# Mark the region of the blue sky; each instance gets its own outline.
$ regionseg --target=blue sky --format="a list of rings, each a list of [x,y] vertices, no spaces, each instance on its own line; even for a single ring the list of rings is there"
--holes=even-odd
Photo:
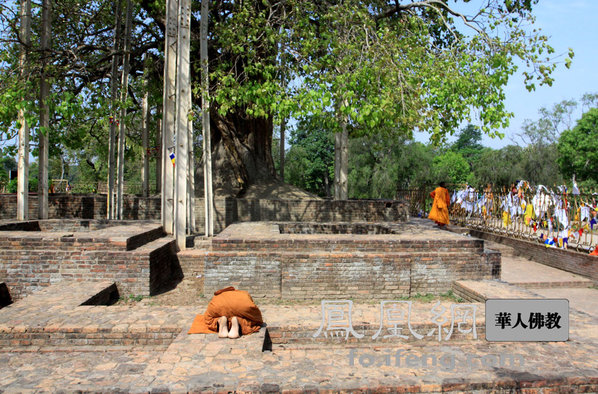
[[[509,128],[501,130],[506,135],[502,140],[485,137],[482,141],[484,145],[497,149],[514,143],[515,136],[525,119],[538,120],[538,110],[542,107],[550,108],[557,103],[567,99],[574,99],[579,101],[584,93],[598,93],[598,45],[596,41],[598,37],[598,0],[541,0],[534,7],[533,13],[536,17],[536,26],[541,28],[544,34],[550,38],[549,43],[555,48],[556,54],[566,54],[569,48],[573,48],[575,55],[571,68],[567,70],[562,63],[553,74],[555,81],[551,87],[537,87],[535,91],[529,92],[524,88],[523,79],[519,73],[513,76],[506,89],[507,98],[506,103],[507,109],[514,113],[515,117],[511,119]],[[420,135],[417,139],[424,142],[426,138]],[[581,114],[577,114],[576,120]]]

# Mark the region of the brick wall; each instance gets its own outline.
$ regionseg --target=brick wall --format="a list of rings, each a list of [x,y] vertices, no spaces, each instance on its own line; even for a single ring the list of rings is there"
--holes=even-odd
[[[515,248],[520,255],[546,265],[563,270],[584,276],[592,279],[598,282],[598,258],[587,254],[574,251],[570,249],[548,248],[543,244],[531,242],[484,232],[472,229],[470,232],[472,236],[504,244]]]
[[[483,251],[483,241],[456,236],[449,242],[445,240],[400,238],[391,234],[370,235],[366,238],[349,234],[279,234],[277,225],[261,223],[239,223],[231,226],[212,240],[211,250],[195,257],[185,256],[187,269],[204,273],[204,294],[210,294],[216,290],[230,285],[247,290],[255,297],[298,299],[321,299],[327,296],[361,298],[405,297],[419,293],[441,294],[450,290],[453,281],[463,279],[490,279],[499,277],[500,253]]]
[[[326,200],[257,200],[226,198],[215,199],[215,232],[219,232],[234,222],[257,221],[301,221],[324,222],[366,222],[405,221],[408,216],[407,205],[401,201],[363,200],[334,201]],[[106,219],[106,195],[96,194],[83,195],[75,194],[50,194],[49,199],[49,218],[64,219],[62,218]],[[159,220],[161,216],[161,201],[159,197],[141,197],[125,194],[123,209],[123,220]],[[16,216],[16,194],[0,194],[0,219],[14,220]],[[196,198],[194,206],[197,230],[202,233],[204,225],[204,213],[203,198]],[[37,194],[29,194],[29,215],[31,219],[37,219]]]
[[[127,227],[122,227],[101,235],[97,232],[65,234],[61,233],[29,231],[0,231],[0,282],[5,282],[13,298],[18,299],[50,285],[64,280],[87,281],[109,281],[118,283],[118,289],[121,294],[148,295],[155,294],[169,284],[182,278],[182,274],[177,261],[175,240],[168,238],[159,238],[164,235],[161,226],[155,225],[137,231],[140,224],[128,228],[129,235],[117,234]]]
[[[233,207],[233,221],[237,222],[258,221],[292,221],[315,222],[379,222],[402,221],[406,220],[408,216],[407,205],[401,201],[365,200],[346,200],[342,201],[322,200],[266,200],[234,199],[232,203]]]
[[[49,218],[70,218],[93,219],[106,219],[106,195],[96,194],[50,194],[48,200],[48,212]],[[124,195],[123,207],[124,219],[133,220],[153,220],[160,219],[161,211],[161,205],[160,198],[151,197],[147,198],[130,195]],[[0,194],[0,219],[16,219],[16,194]],[[36,194],[29,194],[29,215],[30,219],[36,219],[38,211],[38,199]]]

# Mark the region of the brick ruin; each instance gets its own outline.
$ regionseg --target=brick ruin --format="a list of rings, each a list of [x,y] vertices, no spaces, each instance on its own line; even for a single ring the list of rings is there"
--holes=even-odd
[[[156,293],[172,282],[183,277],[176,259],[176,246],[173,239],[166,237],[161,226],[155,223],[146,222],[87,220],[68,219],[62,220],[52,219],[48,220],[6,223],[0,226],[0,282],[4,282],[8,288],[13,299],[17,300],[50,285],[65,280],[93,282],[102,281],[110,281],[116,283],[121,294],[151,295]]]
[[[207,294],[230,285],[247,290],[255,297],[291,299],[321,299],[325,297],[342,297],[378,299],[392,297],[407,297],[417,294],[441,294],[450,290],[454,281],[461,279],[491,279],[500,277],[500,253],[484,250],[483,241],[447,232],[441,232],[413,223],[277,223],[260,222],[234,224],[212,239],[210,250],[190,250],[179,253],[179,259],[185,276],[194,279],[197,290]]]
[[[22,222],[6,222],[0,226],[0,283],[4,282],[15,300],[62,280],[115,282],[121,295],[152,295],[173,286],[184,278],[202,294],[211,294],[217,289],[231,285],[247,290],[256,297],[292,299],[320,299],[325,296],[367,298],[406,297],[416,294],[440,294],[449,291],[453,281],[461,279],[490,279],[500,277],[500,253],[484,250],[483,241],[433,229],[408,221],[407,203],[399,201],[345,201],[305,200],[299,201],[224,199],[217,201],[218,235],[209,241],[199,241],[196,248],[177,253],[173,239],[166,236],[157,221],[140,220],[108,221],[97,218],[101,214],[102,196],[72,196],[70,200],[55,194],[54,206],[61,205],[66,216],[87,212],[96,219],[56,219]],[[125,210],[125,218],[154,218],[158,198],[129,197]],[[202,223],[203,209],[196,209],[198,223]],[[11,210],[4,205],[0,213]],[[197,199],[196,203],[199,207],[203,200]]]

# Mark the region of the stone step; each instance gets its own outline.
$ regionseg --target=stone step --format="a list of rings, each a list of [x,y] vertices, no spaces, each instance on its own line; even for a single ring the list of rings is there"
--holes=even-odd
[[[104,348],[117,348],[125,346],[168,346],[183,329],[185,325],[190,325],[198,310],[202,310],[206,307],[165,307],[139,306],[132,308],[127,305],[108,306],[99,304],[113,298],[106,296],[115,293],[109,290],[115,289],[114,283],[103,289],[98,283],[82,283],[75,287],[64,284],[51,287],[0,310],[0,349],[7,350],[41,349],[50,347],[79,349]]]
[[[180,332],[180,328],[176,327],[171,330],[162,329],[157,332],[149,332],[145,330],[141,332],[116,331],[107,328],[71,326],[55,327],[30,327],[18,326],[7,332],[0,324],[0,349],[8,349],[19,350],[24,348],[28,349],[32,347],[73,347],[77,349],[81,347],[96,347],[145,346],[168,346]]]
[[[155,225],[143,231],[135,233],[135,235],[127,238],[126,243],[126,250],[132,250],[140,248],[142,246],[152,242],[165,236],[165,233],[161,225]],[[131,226],[132,228],[136,228],[138,226]]]
[[[134,250],[135,252],[144,253],[151,253],[151,252],[164,247],[172,243],[176,243],[176,240],[171,236],[163,236],[150,241]]]
[[[26,314],[33,310],[38,310],[41,308],[51,308],[57,305],[66,308],[73,308],[80,305],[108,305],[109,301],[112,300],[116,291],[116,297],[118,300],[118,294],[114,282],[104,281],[93,282],[69,281],[63,281],[48,286],[14,303],[2,310],[1,315],[5,318],[0,320],[6,320],[8,316],[17,316],[20,314]]]
[[[197,362],[202,361],[209,357],[221,356],[226,357],[230,356],[232,349],[237,354],[241,353],[258,357],[264,349],[267,333],[266,327],[262,327],[258,332],[248,335],[243,335],[236,339],[220,338],[215,334],[187,334],[190,326],[180,332],[160,358],[160,363],[169,363],[176,359],[185,359]]]
[[[594,286],[594,282],[590,280],[582,280],[580,281],[572,281],[550,282],[511,282],[511,284],[522,287],[528,289],[551,289],[574,288],[590,288]]]
[[[478,341],[485,339],[485,325],[484,306],[480,304],[468,304],[439,299],[435,302],[421,302],[414,298],[410,300],[396,300],[398,304],[366,301],[332,300],[324,301],[321,305],[292,303],[288,305],[259,305],[268,329],[268,339],[274,348],[287,349],[354,347],[374,347],[378,346],[389,347],[407,345],[412,346],[440,344],[467,343],[475,342],[473,332],[473,317],[475,313],[475,330]],[[452,332],[450,329],[453,306],[465,308],[469,311],[465,324],[461,326],[463,332],[459,332],[456,324],[459,319],[455,318]],[[336,310],[339,317],[342,311],[342,319],[335,323],[340,329],[328,329],[331,317],[326,311]],[[442,341],[438,342],[438,322],[442,327]],[[344,327],[352,327],[348,334]],[[470,333],[465,333],[468,329],[472,329]],[[396,334],[404,336],[400,339]],[[449,331],[451,335],[447,338]]]
[[[406,253],[425,253],[431,251],[449,253],[457,252],[468,253],[483,253],[483,241],[471,238],[465,238],[448,242],[441,240],[391,240],[389,235],[386,239],[381,235],[363,236],[339,235],[341,236],[327,235],[327,241],[316,235],[297,234],[291,239],[286,240],[278,239],[245,239],[241,240],[235,239],[212,239],[212,251],[256,251],[301,252],[307,250],[312,251],[335,252]]]
[[[505,282],[494,280],[484,280],[478,281],[464,280],[461,280],[453,282],[453,291],[455,295],[469,302],[484,302],[489,299],[498,298],[509,299],[521,298],[528,299],[539,298],[538,294],[535,293],[528,290]]]
[[[11,304],[12,303],[12,299],[9,292],[8,288],[4,282],[0,282],[0,309]]]
[[[0,248],[13,251],[32,253],[49,250],[78,251],[108,250],[115,251],[131,251],[165,235],[161,225],[152,223],[141,223],[133,225],[114,226],[88,231],[0,231]]]

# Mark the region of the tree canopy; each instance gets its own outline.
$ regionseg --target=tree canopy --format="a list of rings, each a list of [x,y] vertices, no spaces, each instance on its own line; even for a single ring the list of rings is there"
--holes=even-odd
[[[315,116],[327,131],[336,133],[344,123],[352,137],[381,135],[394,141],[399,137],[408,140],[414,131],[429,131],[436,144],[457,131],[460,123],[478,117],[482,132],[494,135],[512,116],[504,104],[504,87],[516,70],[515,59],[529,66],[523,71],[527,88],[553,83],[551,75],[559,61],[545,36],[530,27],[535,0],[486,0],[481,8],[468,1],[424,0],[386,1],[381,0],[305,1],[222,1],[210,2],[210,94],[212,98],[212,140],[216,188],[229,186],[234,194],[251,183],[274,176],[274,165],[271,155],[273,118]],[[122,55],[122,47],[114,46],[117,20],[122,8],[112,1],[53,0],[53,38],[47,67],[51,86],[50,156],[71,156],[76,164],[88,167],[95,179],[105,178],[107,130],[111,121],[127,122],[130,132],[127,138],[127,161],[140,157],[139,131],[142,88],[143,55],[148,55],[153,129],[159,116],[165,23],[165,1],[141,0],[134,5],[129,94],[128,100],[117,105],[126,107],[126,119],[110,119],[110,87],[112,57]],[[40,6],[34,4],[30,78],[23,82],[18,76],[18,13],[14,2],[1,7],[0,71],[5,76],[0,84],[0,133],[4,141],[15,136],[15,109],[25,106],[34,133],[44,132],[38,127],[39,110],[36,94],[26,97],[25,92],[35,92],[41,64],[39,44]],[[199,53],[199,3],[194,1],[191,27],[192,53]],[[194,61],[192,71],[195,105],[200,104],[200,64]],[[563,61],[568,65],[574,53],[570,52]]]
[[[579,179],[584,180],[590,180],[598,184],[598,108],[593,108],[584,114],[573,129],[565,130],[560,137],[558,147],[558,160],[562,173],[567,177],[575,176]]]

